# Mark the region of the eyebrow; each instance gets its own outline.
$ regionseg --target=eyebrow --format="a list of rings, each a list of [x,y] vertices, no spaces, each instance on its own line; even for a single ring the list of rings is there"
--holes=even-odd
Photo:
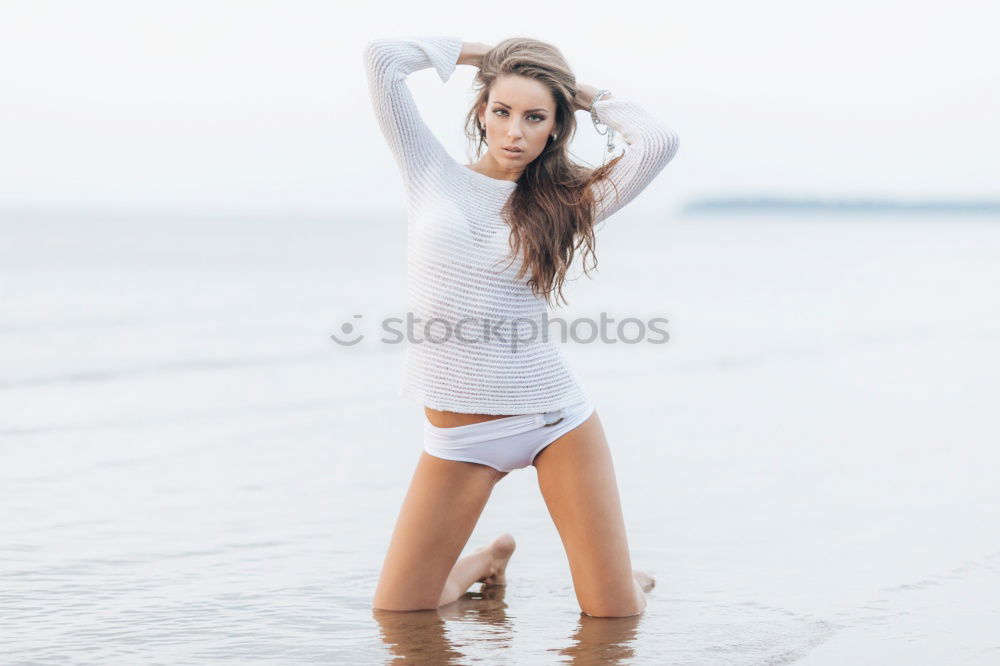
[[[538,107],[540,108],[528,109],[527,112],[531,112],[538,111],[548,112],[548,109],[542,107]],[[494,99],[494,104],[499,104],[505,107],[510,108],[510,106],[504,103]]]

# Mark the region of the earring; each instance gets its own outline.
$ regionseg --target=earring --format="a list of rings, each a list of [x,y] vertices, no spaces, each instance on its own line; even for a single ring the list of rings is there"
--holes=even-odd
[[[557,138],[557,134],[555,133],[554,133],[550,135],[552,140],[555,140]]]

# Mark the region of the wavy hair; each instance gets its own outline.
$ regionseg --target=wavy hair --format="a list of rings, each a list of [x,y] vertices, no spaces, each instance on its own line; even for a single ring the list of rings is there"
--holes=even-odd
[[[519,37],[502,40],[484,55],[472,86],[477,93],[466,119],[465,134],[474,148],[477,160],[483,155],[487,132],[478,123],[478,113],[486,107],[493,84],[500,76],[517,75],[537,80],[549,89],[556,103],[554,131],[557,138],[548,138],[546,147],[523,171],[513,192],[501,211],[501,215],[512,230],[509,241],[512,260],[521,255],[523,259],[517,280],[530,273],[528,283],[535,295],[544,294],[547,304],[554,298],[568,304],[562,292],[567,273],[578,250],[582,252],[584,273],[588,275],[586,261],[589,252],[596,269],[594,225],[598,201],[591,186],[605,178],[615,187],[608,174],[621,155],[594,169],[577,164],[570,159],[569,144],[576,131],[575,102],[578,92],[576,78],[558,47],[539,40]]]

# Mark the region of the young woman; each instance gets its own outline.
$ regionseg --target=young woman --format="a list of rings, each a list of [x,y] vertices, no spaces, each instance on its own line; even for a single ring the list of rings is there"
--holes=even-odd
[[[577,250],[593,252],[594,226],[636,197],[677,153],[678,137],[663,122],[629,99],[578,82],[560,51],[548,43],[526,38],[507,39],[494,46],[464,42],[455,36],[374,39],[365,46],[365,65],[376,118],[403,176],[408,200],[407,303],[411,321],[399,394],[424,406],[424,446],[396,524],[374,596],[373,608],[388,610],[434,609],[459,599],[472,584],[505,585],[505,568],[516,544],[509,533],[459,559],[496,482],[511,471],[534,464],[543,497],[566,550],[581,612],[597,617],[619,617],[642,613],[653,579],[632,567],[611,455],[600,420],[581,383],[547,332],[549,297],[562,298],[562,282]],[[444,83],[459,63],[477,67],[475,99],[467,117],[466,135],[477,144],[478,161],[463,165],[452,159],[423,121],[404,79],[415,70],[433,67]],[[609,151],[615,130],[629,147],[625,153],[593,170],[571,162],[568,149],[576,128],[575,111],[586,111],[609,132]]]

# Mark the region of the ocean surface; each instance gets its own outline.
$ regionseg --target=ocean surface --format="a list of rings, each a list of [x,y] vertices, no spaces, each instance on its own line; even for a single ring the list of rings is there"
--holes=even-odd
[[[405,313],[405,222],[348,215],[283,217],[118,213],[3,213],[0,231],[0,660],[4,664],[363,664],[404,663],[455,664],[1000,664],[1000,428],[996,419],[1000,383],[1000,219],[981,216],[899,215],[744,215],[679,217],[622,212],[598,230],[598,270],[569,284],[562,317],[667,318],[668,343],[609,344],[568,341],[563,347],[596,405],[612,447],[634,564],[657,578],[645,613],[629,619],[595,619],[580,615],[563,550],[530,467],[510,474],[495,489],[466,552],[509,530],[519,542],[502,591],[472,588],[463,600],[437,611],[375,615],[369,605],[398,510],[421,449],[422,409],[397,396],[404,347],[378,340],[376,322]],[[347,322],[366,337],[351,347],[330,340]]]

